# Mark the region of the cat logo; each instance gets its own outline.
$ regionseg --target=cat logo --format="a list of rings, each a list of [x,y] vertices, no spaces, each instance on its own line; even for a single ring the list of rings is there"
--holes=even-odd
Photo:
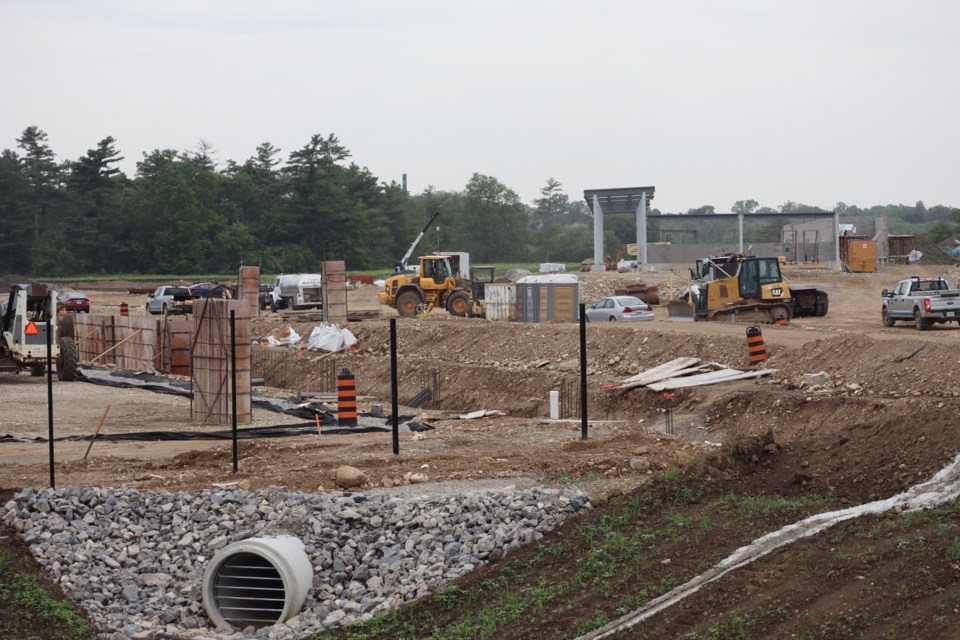
[[[783,288],[781,287],[776,287],[771,290],[772,295],[775,297],[779,297],[783,295]]]
[[[29,336],[38,335],[39,331],[34,321],[29,321],[29,322],[25,329],[24,334]]]

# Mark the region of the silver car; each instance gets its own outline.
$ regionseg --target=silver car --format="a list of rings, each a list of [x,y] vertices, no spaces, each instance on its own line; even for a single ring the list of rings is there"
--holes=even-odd
[[[652,307],[635,296],[612,296],[600,299],[593,305],[586,309],[587,321],[651,321],[655,318]]]

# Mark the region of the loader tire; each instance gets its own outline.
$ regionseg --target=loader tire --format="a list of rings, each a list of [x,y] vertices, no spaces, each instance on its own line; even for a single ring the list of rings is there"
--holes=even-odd
[[[60,352],[56,362],[58,380],[67,382],[76,380],[77,376],[79,356],[77,344],[73,338],[69,337],[62,337],[58,340]]]
[[[449,314],[458,317],[466,317],[470,306],[469,296],[464,291],[458,291],[451,294],[447,299],[446,304],[446,308]]]
[[[38,364],[30,367],[30,375],[33,377],[38,377],[44,374],[46,369],[45,365]]]
[[[417,314],[417,310],[422,301],[421,297],[416,291],[406,291],[398,296],[396,302],[396,309],[401,317],[415,317]]]

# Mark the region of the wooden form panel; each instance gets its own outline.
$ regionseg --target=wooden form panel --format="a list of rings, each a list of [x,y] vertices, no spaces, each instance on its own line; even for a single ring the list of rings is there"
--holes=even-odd
[[[260,266],[242,266],[239,271],[237,299],[250,306],[247,315],[253,319],[258,316],[260,311],[259,302],[260,270]]]
[[[249,306],[242,302],[234,300],[204,299],[195,301],[193,322],[192,367],[191,375],[193,395],[191,413],[193,421],[202,424],[227,424],[232,422],[232,399],[230,365],[231,355],[230,310],[235,312],[236,377],[237,385],[237,423],[248,423],[252,420],[251,407],[251,377],[250,373],[251,345]]]
[[[158,348],[160,332],[160,321],[156,319],[132,316],[117,316],[77,314],[74,323],[80,361],[138,371],[156,371],[162,369],[163,365],[158,356],[161,352]]]
[[[332,324],[343,325],[347,322],[347,299],[345,265],[345,261],[323,261],[322,266],[322,272],[323,284],[322,288],[323,304],[323,315],[325,321]]]

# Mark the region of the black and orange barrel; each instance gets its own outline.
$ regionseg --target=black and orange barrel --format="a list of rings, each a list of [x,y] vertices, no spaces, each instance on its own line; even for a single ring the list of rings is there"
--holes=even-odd
[[[767,353],[761,331],[757,325],[747,328],[746,332],[749,361],[751,366],[755,365],[767,359]]]
[[[345,367],[337,377],[338,422],[338,426],[357,426],[357,410],[356,387],[355,376]]]
[[[120,306],[120,315],[123,316],[129,316],[129,307],[127,303],[123,302]]]

